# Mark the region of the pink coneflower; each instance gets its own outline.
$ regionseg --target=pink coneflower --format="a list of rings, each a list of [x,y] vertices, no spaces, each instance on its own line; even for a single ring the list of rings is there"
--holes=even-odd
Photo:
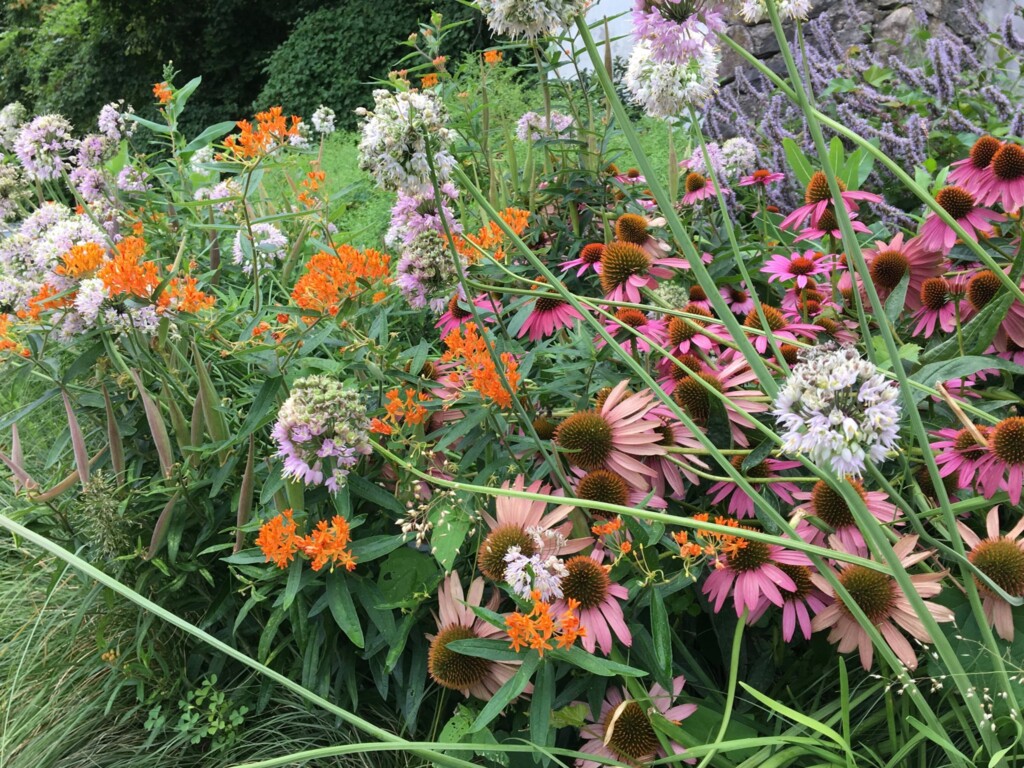
[[[604,252],[605,244],[597,243],[591,243],[584,246],[577,257],[562,264],[562,272],[577,268],[577,277],[582,276],[587,270],[591,269],[598,273],[598,267]]]
[[[951,169],[947,177],[949,183],[960,186],[976,196],[983,196],[988,189],[993,177],[991,162],[997,151],[1003,146],[1003,142],[991,136],[982,136],[973,144],[968,157],[950,164]]]
[[[555,442],[564,452],[569,463],[586,471],[604,468],[619,473],[633,486],[646,487],[646,479],[655,473],[636,457],[663,455],[665,450],[659,443],[661,438],[651,423],[644,419],[651,410],[654,395],[650,392],[627,395],[628,380],[623,380],[612,390],[598,409],[576,412],[560,423],[555,432]]]
[[[805,204],[792,212],[779,224],[782,229],[798,229],[809,216],[812,228],[817,228],[826,210],[833,202],[825,174],[818,170],[812,176],[805,189]],[[881,202],[881,196],[863,191],[847,191],[844,182],[838,181],[842,202],[849,215],[859,209],[858,201]],[[831,219],[835,220],[834,210]]]
[[[505,636],[504,631],[477,617],[472,610],[472,606],[481,607],[485,581],[480,578],[474,579],[465,595],[457,573],[452,572],[438,590],[439,615],[435,616],[438,628],[437,635],[427,635],[430,645],[428,655],[428,669],[432,679],[443,687],[459,691],[466,697],[471,695],[484,701],[489,700],[515,673],[521,662],[493,661],[485,658],[466,656],[448,648],[450,641],[473,639],[493,639]],[[501,594],[495,590],[485,607],[490,611],[496,608]]]
[[[794,239],[794,243],[810,240],[820,240],[828,235],[839,241],[843,236],[833,208],[829,206],[816,218],[812,216],[809,226],[802,229]],[[869,229],[861,222],[857,220],[858,214],[850,211],[848,215],[852,230],[857,233],[870,233]]]
[[[992,230],[991,222],[1005,221],[1006,217],[987,208],[977,207],[975,196],[961,187],[947,186],[936,193],[935,200],[965,231],[968,237],[976,240],[979,233],[988,235]],[[925,250],[948,254],[956,242],[957,234],[933,212],[929,212],[922,225],[919,237]]]
[[[724,405],[729,422],[732,441],[741,448],[750,444],[744,430],[753,426],[749,415],[770,410],[763,391],[759,389],[742,389],[746,385],[758,382],[758,378],[741,355],[730,358],[722,369],[698,371],[694,369],[694,373],[677,379],[672,391],[672,396],[677,405],[700,427],[706,426],[711,413],[711,400],[713,396],[709,391],[709,387],[725,396]],[[663,415],[663,406],[652,413],[657,416]]]
[[[814,584],[811,578],[813,571],[811,567],[779,564],[779,568],[797,585],[795,591],[783,593],[782,636],[785,642],[792,642],[798,623],[804,639],[810,640],[812,633],[812,613],[817,614],[825,608],[829,601],[828,596]],[[752,625],[756,623],[771,604],[768,599],[762,598],[756,610],[751,612],[748,623]]]
[[[955,330],[957,313],[959,304],[960,321],[963,322],[973,314],[970,304],[964,301],[965,287],[963,281],[955,278],[933,277],[923,280],[919,293],[919,307],[912,317],[917,321],[912,333],[915,337],[922,335],[926,338],[931,338],[937,327],[946,333],[951,333]]]
[[[922,643],[932,643],[931,638],[894,578],[882,572],[866,567],[840,562],[837,578],[904,665],[911,671],[917,668],[917,653],[899,630],[904,630]],[[843,654],[858,649],[863,667],[869,671],[874,657],[871,639],[841,599],[836,597],[835,602],[816,615],[812,622],[813,631],[830,630],[828,640],[838,644],[838,651]],[[913,552],[918,540],[918,535],[902,537],[892,548],[904,569],[932,556],[934,551]],[[940,582],[947,574],[940,572],[912,575],[910,579],[921,598],[935,597],[941,590]],[[927,609],[938,623],[953,621],[953,612],[944,606],[926,601]],[[826,595],[835,597],[832,588],[821,574],[814,574],[811,579]]]
[[[614,177],[616,181],[622,184],[632,185],[635,184],[646,184],[646,178],[642,175],[638,169],[630,168],[624,173],[619,173]]]
[[[712,504],[728,503],[727,513],[731,516],[741,519],[755,516],[754,502],[738,484],[730,479],[713,484],[707,492]],[[780,460],[772,458],[767,458],[751,468],[745,470],[741,467],[746,456],[738,455],[731,459],[732,466],[745,477],[761,479],[779,477],[781,472],[801,466],[799,461]],[[766,488],[789,505],[795,503],[795,495],[800,488],[793,482],[772,482],[768,483],[755,484],[754,488]]]
[[[883,241],[875,241],[876,249],[865,249],[863,254],[876,290],[883,301],[895,290],[904,276],[909,272],[909,280],[906,293],[906,305],[914,311],[920,307],[920,291],[925,280],[941,276],[944,270],[944,262],[941,253],[925,249],[920,238],[913,238],[904,243],[902,231],[896,235],[888,244]]]
[[[639,246],[653,259],[661,258],[671,249],[665,241],[654,237],[650,232],[651,227],[663,227],[667,221],[663,218],[649,219],[638,214],[624,213],[615,222],[615,236],[617,240]]]
[[[985,205],[991,205],[998,202],[1006,213],[1015,213],[1024,203],[1024,147],[1013,143],[1005,143],[993,154],[990,165],[991,175],[988,180],[983,197]]]
[[[621,688],[609,687],[599,712],[590,711],[590,721],[580,729],[581,738],[587,739],[579,751],[598,757],[620,761],[630,765],[645,765],[650,761],[667,756],[648,713],[656,712],[670,722],[677,723],[693,714],[698,707],[694,704],[672,704],[681,695],[686,679],[681,675],[673,680],[672,695],[657,683],[652,686],[646,698],[639,700],[625,699]],[[601,768],[607,763],[577,758],[576,768]],[[684,748],[675,742],[670,742],[671,754],[679,755],[684,753]]]
[[[782,313],[779,309],[763,303],[761,306],[770,331],[777,343],[784,342],[797,342],[801,336],[807,339],[814,339],[821,329],[818,325],[796,322]],[[754,331],[764,331],[760,317],[755,309],[748,313],[743,323],[744,327],[752,330],[747,334],[751,343],[759,353],[764,354],[769,348],[767,333],[754,333]]]
[[[785,177],[784,173],[770,171],[765,169],[758,169],[751,174],[740,179],[739,186],[758,186],[765,187],[770,184],[782,181]]]
[[[819,315],[814,318],[815,324],[821,328],[821,332],[830,339],[841,345],[854,344],[859,338],[859,323],[855,320],[848,320],[828,315]]]
[[[934,459],[942,478],[953,476],[957,481],[957,486],[964,489],[972,487],[983,477],[996,479],[985,491],[985,495],[990,496],[998,490],[998,479],[996,475],[986,472],[994,460],[988,448],[987,440],[991,429],[980,425],[974,428],[985,442],[979,443],[972,431],[966,428],[958,429],[946,428],[930,433],[939,440],[933,440],[929,445],[930,450],[937,451]]]
[[[465,308],[468,303],[460,289],[449,301],[447,310],[438,320],[434,327],[439,329],[441,338],[447,337],[450,332],[469,320],[473,320],[473,313]],[[493,323],[501,311],[501,303],[487,294],[481,294],[474,298],[472,303],[478,310],[483,321]]]
[[[609,655],[614,637],[627,647],[632,644],[632,637],[625,620],[620,602],[628,597],[628,590],[621,585],[612,583],[608,574],[608,567],[602,564],[604,550],[594,549],[590,556],[578,555],[565,561],[566,574],[562,577],[560,585],[564,596],[552,604],[551,615],[560,615],[567,610],[569,599],[579,601],[577,616],[586,633],[581,639],[583,647],[592,654],[598,646],[604,655]]]
[[[827,279],[830,270],[830,266],[822,253],[809,250],[803,253],[793,252],[789,257],[779,254],[772,256],[770,260],[762,266],[761,272],[769,275],[768,282],[794,280],[798,289],[804,289],[809,283],[813,283],[812,277],[820,275]]]
[[[573,524],[565,519],[573,509],[573,505],[560,505],[547,513],[547,502],[508,496],[496,496],[494,517],[484,510],[480,514],[489,531],[478,549],[477,566],[481,573],[496,582],[503,582],[506,564],[505,557],[511,547],[518,547],[527,558],[537,554],[561,556],[578,552],[592,543],[589,537],[568,540]],[[501,488],[553,496],[551,487],[536,480],[526,487],[524,476],[518,475],[511,485],[506,481]],[[541,554],[537,548],[537,538],[545,543],[545,551]]]
[[[687,264],[684,259],[670,258],[660,258],[654,259],[642,248],[634,244],[615,241],[605,247],[599,265],[601,284],[607,299],[614,301],[640,303],[640,288],[655,288],[659,279],[671,278],[672,274],[671,268],[686,268]]]
[[[808,279],[805,288],[790,286],[782,297],[781,308],[788,314],[801,314],[806,312],[809,316],[817,314],[825,307],[834,306],[828,288],[820,285],[812,279]]]
[[[575,497],[580,499],[631,507],[637,509],[644,508],[661,510],[667,508],[667,502],[649,486],[641,487],[632,486],[619,474],[603,468],[588,472],[573,467],[572,471],[577,481],[574,490]],[[585,510],[593,517],[605,518],[612,517],[611,513],[600,510]]]
[[[818,481],[810,492],[798,492],[795,496],[806,503],[793,511],[800,519],[796,527],[797,534],[805,541],[820,546],[826,546],[829,535],[809,521],[803,515],[812,515],[834,531],[833,535],[842,545],[844,551],[864,556],[867,552],[867,546],[850,508],[843,496],[824,481]],[[899,514],[896,506],[889,502],[886,493],[878,491],[866,491],[859,480],[847,477],[846,482],[855,490],[867,511],[883,525],[895,522]]]
[[[665,455],[648,457],[645,461],[657,474],[652,479],[654,491],[660,498],[670,494],[673,498],[683,498],[686,488],[684,479],[695,486],[701,479],[688,468],[692,465],[708,470],[708,465],[695,454],[667,453]],[[675,447],[701,450],[702,446],[689,432],[679,420],[663,414],[656,423],[655,429],[661,437],[660,445],[668,449]]]
[[[544,297],[538,297],[533,302],[533,308],[531,312],[517,334],[517,339],[529,334],[530,341],[536,341],[552,335],[561,329],[573,327],[582,317],[578,311],[566,301],[558,298]]]
[[[701,173],[691,172],[686,177],[684,182],[685,192],[681,200],[682,204],[688,206],[698,202],[715,196],[715,189],[713,183]]]
[[[705,333],[705,328],[718,337],[726,333],[724,327],[716,323],[710,311],[690,302],[680,311],[696,317],[684,317],[673,316],[669,318],[666,326],[668,342],[667,347],[670,352],[684,354],[696,354],[699,350],[706,353],[718,348],[718,342]]]
[[[998,490],[1006,491],[1013,505],[1019,504],[1024,486],[1024,417],[1010,417],[1001,421],[992,428],[988,438],[988,448],[993,461],[989,464],[979,468],[979,481],[987,498],[994,494],[987,491],[998,484]]]
[[[1019,539],[1024,531],[1024,517],[1019,520],[1010,532],[1000,536],[998,508],[990,509],[986,519],[987,538],[982,540],[962,522],[957,521],[957,527],[963,540],[970,548],[969,561],[1011,597],[1024,597],[1024,543]],[[1000,637],[1009,642],[1014,641],[1013,607],[981,581],[975,580],[982,598],[983,610],[988,621],[996,630]]]
[[[650,341],[662,347],[667,343],[666,322],[662,319],[652,318],[637,308],[621,307],[615,310],[615,320],[610,319],[604,320],[604,327],[608,334],[613,337],[622,349],[629,351],[636,349],[643,352],[651,351]],[[598,336],[595,340],[595,347],[600,348],[607,344],[602,337]],[[624,325],[635,330],[642,336],[635,335],[622,326]]]
[[[708,296],[702,287],[699,284],[695,283],[688,288],[688,305],[692,307],[698,307],[710,313],[714,311]]]
[[[783,564],[794,566],[809,566],[811,562],[806,554],[777,545],[744,538],[738,533],[736,539],[725,545],[703,587],[703,591],[713,603],[714,612],[719,612],[728,598],[732,596],[737,616],[742,616],[745,609],[752,613],[757,610],[759,602],[764,599],[779,607],[783,605],[783,592],[794,592],[797,584],[778,565]]]
[[[754,300],[751,293],[747,289],[744,283],[737,283],[739,284],[726,286],[720,289],[720,293],[732,312],[739,316],[744,316],[750,311],[754,309]]]
[[[979,312],[993,300],[1002,289],[1002,282],[995,272],[986,269],[977,271],[967,279],[965,293],[968,301],[960,306]],[[1024,346],[1024,306],[1015,300],[1007,309],[1001,321],[994,340],[995,347],[999,350],[1008,349],[1008,342],[1012,341],[1019,346]]]

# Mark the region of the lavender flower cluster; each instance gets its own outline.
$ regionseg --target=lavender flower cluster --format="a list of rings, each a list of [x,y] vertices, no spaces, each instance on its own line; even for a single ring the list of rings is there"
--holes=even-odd
[[[347,475],[363,455],[368,455],[372,451],[368,438],[369,419],[359,391],[327,376],[316,375],[298,379],[293,385],[290,396],[281,406],[271,435],[278,446],[278,455],[284,459],[283,475],[310,485],[324,485],[330,492],[336,492],[345,484]]]
[[[430,194],[432,190],[431,167],[439,183],[448,181],[451,169],[456,162],[449,150],[453,135],[447,124],[447,112],[442,101],[433,92],[397,91],[378,89],[374,91],[375,106],[372,113],[361,107],[356,113],[366,118],[359,147],[360,167],[372,175],[380,187],[394,191],[401,190],[411,194]]]
[[[77,141],[74,137],[72,125],[63,116],[55,114],[39,115],[23,126],[13,144],[13,150],[29,179],[43,181],[56,180],[71,169],[71,157],[77,148]]]
[[[497,35],[503,35],[515,38],[521,37],[531,39],[543,36],[556,34],[560,29],[570,24],[575,16],[584,12],[590,0],[477,0],[476,4],[485,16],[489,27]]]
[[[440,186],[440,206],[433,195],[416,195],[399,192],[391,213],[391,223],[384,242],[390,247],[410,244],[423,232],[433,232],[440,236],[445,236],[445,225],[452,234],[462,233],[462,226],[449,206],[449,202],[454,203],[458,197],[458,190],[453,184],[447,183]]]
[[[569,136],[574,121],[572,117],[552,109],[548,118],[533,111],[522,114],[517,124],[516,136],[522,141],[538,141],[542,139],[565,138]]]
[[[236,234],[232,244],[233,263],[242,267],[244,274],[252,274],[254,263],[257,259],[261,269],[266,269],[285,258],[288,240],[278,227],[268,222],[258,222],[251,225],[251,241],[248,233],[241,228]],[[243,236],[246,242],[243,246]]]
[[[443,311],[458,281],[458,272],[445,240],[434,231],[424,231],[412,239],[406,246],[396,266],[396,284],[412,308],[419,309],[429,306],[432,311],[439,313]]]
[[[549,554],[565,545],[565,538],[555,530],[526,529],[533,541],[535,553],[530,556],[525,555],[519,546],[510,547],[503,558],[506,564],[504,578],[514,593],[525,600],[530,600],[532,591],[536,590],[540,592],[540,599],[546,603],[564,597],[560,582],[569,575],[566,565],[555,554]]]
[[[879,464],[896,444],[901,412],[898,389],[888,382],[873,364],[863,359],[852,346],[836,349],[823,346],[814,348],[796,365],[775,399],[773,412],[782,428],[783,451],[793,454],[805,454],[817,463],[827,463],[839,475],[859,476],[864,471],[866,459]]]

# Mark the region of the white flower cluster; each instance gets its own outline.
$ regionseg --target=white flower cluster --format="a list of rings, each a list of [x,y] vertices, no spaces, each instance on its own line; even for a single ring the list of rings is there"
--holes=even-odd
[[[554,554],[544,555],[565,544],[565,539],[557,531],[529,529],[528,532],[533,540],[536,553],[529,557],[523,554],[519,546],[511,546],[503,557],[506,563],[505,580],[511,587],[513,592],[524,599],[530,599],[532,591],[536,590],[540,592],[540,601],[547,602],[564,597],[561,587],[562,580],[569,575],[563,562]],[[558,541],[553,544],[551,540],[554,536]]]
[[[705,39],[695,55],[680,62],[657,61],[652,57],[650,45],[645,41],[638,42],[634,47],[625,76],[625,82],[635,102],[655,117],[678,117],[690,106],[701,108],[714,96],[718,89],[719,52],[716,46]]]
[[[828,463],[837,474],[859,476],[865,468],[865,459],[880,463],[897,441],[901,411],[898,390],[888,382],[873,364],[861,358],[853,347],[833,348],[827,346],[813,349],[797,366],[776,397],[773,412],[784,431],[783,451],[794,454],[805,454],[817,463]]]
[[[806,20],[814,0],[775,0],[780,18],[784,20]],[[769,17],[765,0],[741,0],[739,13],[747,23],[757,23]]]
[[[21,127],[25,122],[28,116],[25,107],[19,102],[12,102],[0,109],[0,151],[7,152],[13,152],[13,146]]]
[[[334,133],[336,129],[335,122],[336,115],[333,109],[321,104],[316,111],[312,114],[311,120],[314,131],[324,136]]]
[[[521,37],[532,38],[554,34],[571,23],[573,17],[584,12],[588,4],[588,0],[478,0],[477,5],[486,18],[489,27],[496,35],[506,35],[513,38]]]
[[[432,192],[430,171],[431,161],[439,185],[447,182],[456,161],[449,151],[453,133],[447,126],[447,113],[442,101],[433,92],[402,91],[396,92],[383,89],[374,90],[375,107],[373,113],[361,108],[356,113],[368,118],[363,127],[362,138],[359,146],[360,167],[372,175],[380,187],[394,191],[401,190],[411,194]]]
[[[549,118],[534,112],[528,112],[522,115],[517,124],[516,134],[518,139],[522,141],[538,141],[544,138],[566,138],[570,135],[573,124],[573,117],[551,109]]]
[[[708,142],[706,146],[711,165],[711,170],[720,180],[732,180],[755,169],[757,164],[757,147],[746,139],[739,136],[726,141],[721,145],[715,142]],[[706,176],[710,175],[705,159],[702,147],[696,146],[688,160],[683,161],[680,165],[690,171],[696,172]]]

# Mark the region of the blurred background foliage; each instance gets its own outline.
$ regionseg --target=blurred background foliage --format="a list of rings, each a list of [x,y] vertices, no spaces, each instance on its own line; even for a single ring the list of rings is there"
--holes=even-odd
[[[163,65],[172,60],[182,82],[201,74],[204,84],[189,105],[186,133],[228,117],[239,119],[275,104],[306,117],[322,102],[336,110],[341,128],[355,126],[354,108],[370,103],[373,79],[385,76],[404,54],[401,42],[437,9],[447,22],[468,21],[446,39],[450,59],[489,43],[482,18],[455,0],[414,0],[391,5],[383,15],[376,0],[294,0],[286,4],[272,0],[195,0],[186,4],[153,0],[0,0],[0,105],[19,100],[33,113],[60,112],[82,130],[90,130],[102,105],[122,97],[142,113],[152,101],[151,84],[162,80]]]

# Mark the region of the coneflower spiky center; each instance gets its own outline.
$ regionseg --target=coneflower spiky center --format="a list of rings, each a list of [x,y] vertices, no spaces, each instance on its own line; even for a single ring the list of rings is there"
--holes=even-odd
[[[628,213],[620,216],[617,220],[615,226],[615,230],[616,238],[621,241],[638,245],[642,245],[647,242],[650,237],[648,233],[648,222],[643,216]]]
[[[1024,176],[1024,148],[1016,144],[1006,143],[995,152],[991,162],[993,174],[1001,181],[1014,181]]]
[[[796,365],[799,361],[800,348],[790,344],[781,344],[779,350],[787,364],[791,366]]]
[[[852,566],[839,573],[839,582],[845,587],[853,601],[866,615],[876,625],[889,616],[895,604],[896,598],[895,582],[885,574],[860,566]],[[837,596],[837,602],[840,608],[850,619],[854,617],[844,601]]]
[[[606,293],[610,293],[614,289],[626,283],[629,278],[635,275],[646,275],[651,265],[651,258],[638,246],[632,243],[614,242],[605,247],[601,262],[601,284]]]
[[[1019,597],[1024,595],[1024,551],[1018,543],[1004,537],[1002,538],[982,540],[969,554],[969,560],[980,570],[1001,588],[1012,596]],[[984,591],[991,592],[980,581],[979,585]]]
[[[478,551],[477,566],[484,575],[496,582],[503,581],[506,565],[505,556],[513,546],[518,546],[522,554],[529,558],[537,552],[533,539],[520,525],[508,524],[499,527],[490,532],[483,541]]]
[[[588,472],[601,468],[612,451],[612,431],[607,421],[595,410],[574,413],[556,427],[555,440],[559,446],[567,451],[567,458],[570,463]]]
[[[677,445],[674,427],[666,421],[662,421],[659,426],[655,427],[655,431],[659,434],[661,438],[657,444],[662,446],[669,447]]]
[[[785,594],[785,599],[803,599],[813,591],[814,585],[811,579],[811,569],[806,566],[792,565],[781,563],[776,563],[777,567],[790,577],[796,586],[796,590]]]
[[[922,284],[920,292],[920,296],[923,306],[932,311],[938,311],[945,307],[950,300],[950,287],[949,283],[945,278],[939,277],[933,277],[925,280]]]
[[[735,288],[729,288],[730,300],[734,303],[740,304],[747,301],[750,295],[744,290]]]
[[[708,182],[707,178],[703,174],[692,172],[686,176],[685,183],[685,189],[687,193],[691,193],[699,191],[703,189],[707,186]]]
[[[876,285],[889,290],[895,289],[908,270],[910,265],[908,258],[901,250],[882,250],[875,256],[870,268],[870,275]]]
[[[995,297],[1000,287],[999,278],[990,269],[975,274],[968,282],[966,292],[967,299],[975,310],[979,311]]]
[[[985,455],[986,448],[978,442],[971,430],[964,428],[957,432],[954,442],[954,450],[967,459],[973,461],[980,459]],[[987,439],[989,430],[985,427],[978,426],[977,428],[981,435]]]
[[[561,299],[545,297],[540,297],[535,300],[534,312],[548,312],[553,311],[567,304],[567,302]]]
[[[545,416],[541,415],[536,417],[532,423],[534,429],[541,440],[549,440],[554,436],[556,429],[556,425]]]
[[[449,311],[454,319],[461,320],[471,317],[472,313],[460,306],[461,297],[456,293],[450,300],[448,306]]]
[[[971,193],[959,186],[948,186],[936,192],[935,200],[952,217],[957,220],[963,219],[973,211],[975,204],[975,198]]]
[[[641,311],[631,307],[616,309],[616,318],[621,322],[633,328],[639,328],[643,326],[648,322],[648,317]]]
[[[914,477],[924,495],[932,499],[937,498],[936,489],[932,479],[931,474],[926,466],[921,466],[915,472]],[[956,490],[959,476],[959,471],[957,470],[941,478],[944,487],[948,496],[953,494]]]
[[[1002,146],[1002,142],[991,136],[981,136],[974,144],[971,149],[969,154],[972,166],[977,169],[981,170],[988,167],[995,155]]]
[[[604,254],[605,247],[602,243],[591,243],[584,246],[580,254],[581,260],[588,264],[593,264],[599,262]]]
[[[659,741],[648,716],[637,702],[629,700],[610,710],[604,719],[604,741],[621,761],[633,764],[645,761],[654,755],[659,746]]]
[[[824,481],[818,481],[812,489],[812,502],[814,506],[815,515],[834,530],[856,525],[854,516],[842,494],[830,486]],[[858,481],[849,481],[860,496],[862,500],[866,501],[866,494]]]
[[[802,256],[798,256],[790,261],[788,269],[789,273],[795,275],[806,275],[812,272],[816,265],[816,261],[810,257]]]
[[[707,327],[708,322],[693,318],[683,318],[672,316],[669,321],[667,329],[670,342],[673,346],[677,346],[687,340],[691,339],[700,333],[703,328]],[[682,311],[711,319],[711,313],[698,306],[688,305]]]
[[[991,451],[1000,461],[1012,466],[1024,464],[1024,417],[1011,417],[1000,422],[993,428],[988,440]]]
[[[711,396],[706,387],[697,381],[694,376],[690,375],[683,378],[677,382],[672,394],[675,401],[697,424],[704,424],[710,416],[711,402]],[[706,372],[697,372],[696,376],[719,392],[724,392],[724,388],[720,380],[713,374]]]
[[[606,599],[610,582],[606,569],[588,556],[580,555],[571,558],[564,563],[567,573],[563,578],[560,585],[566,600],[573,599],[578,600],[582,609],[594,608],[602,604]]]
[[[699,284],[694,284],[689,289],[689,298],[690,302],[702,302],[707,301],[707,295],[703,288]]]
[[[670,368],[670,374],[673,380],[677,382],[691,375],[689,371],[699,372],[702,368],[702,362],[700,358],[693,354],[680,354],[673,357],[680,365],[673,364]]]
[[[772,475],[771,470],[767,460],[762,461],[756,465],[748,469],[743,469],[743,463],[746,459],[746,455],[735,455],[730,461],[734,468],[742,474],[750,478],[764,478]]]
[[[820,171],[816,171],[809,180],[805,190],[805,203],[810,204],[824,201],[831,200],[831,194],[827,179],[824,173]],[[845,184],[841,181],[837,179],[837,183],[841,192],[846,190]]]
[[[599,469],[589,473],[580,480],[576,490],[577,498],[622,506],[626,506],[629,498],[629,487],[626,481],[617,473],[604,469]],[[599,510],[588,510],[595,516],[608,517],[611,513]]]
[[[468,656],[455,652],[447,647],[449,643],[458,640],[477,639],[477,635],[471,628],[460,625],[449,625],[438,632],[431,644],[428,653],[428,669],[433,680],[443,687],[454,690],[465,690],[482,680],[488,672],[491,662],[483,658]]]
[[[788,324],[782,312],[776,308],[762,303],[761,306],[766,320],[771,331],[775,332],[784,329]],[[745,317],[743,325],[748,328],[756,330],[764,330],[762,326],[760,317],[755,309],[750,311]]]
[[[738,546],[729,550],[728,559],[729,568],[738,572],[747,572],[757,570],[771,561],[772,550],[769,544],[748,539],[740,539],[742,546]]]
[[[834,209],[829,205],[821,214],[814,223],[815,228],[824,232],[829,233],[833,232],[838,229],[838,223],[836,218]]]

